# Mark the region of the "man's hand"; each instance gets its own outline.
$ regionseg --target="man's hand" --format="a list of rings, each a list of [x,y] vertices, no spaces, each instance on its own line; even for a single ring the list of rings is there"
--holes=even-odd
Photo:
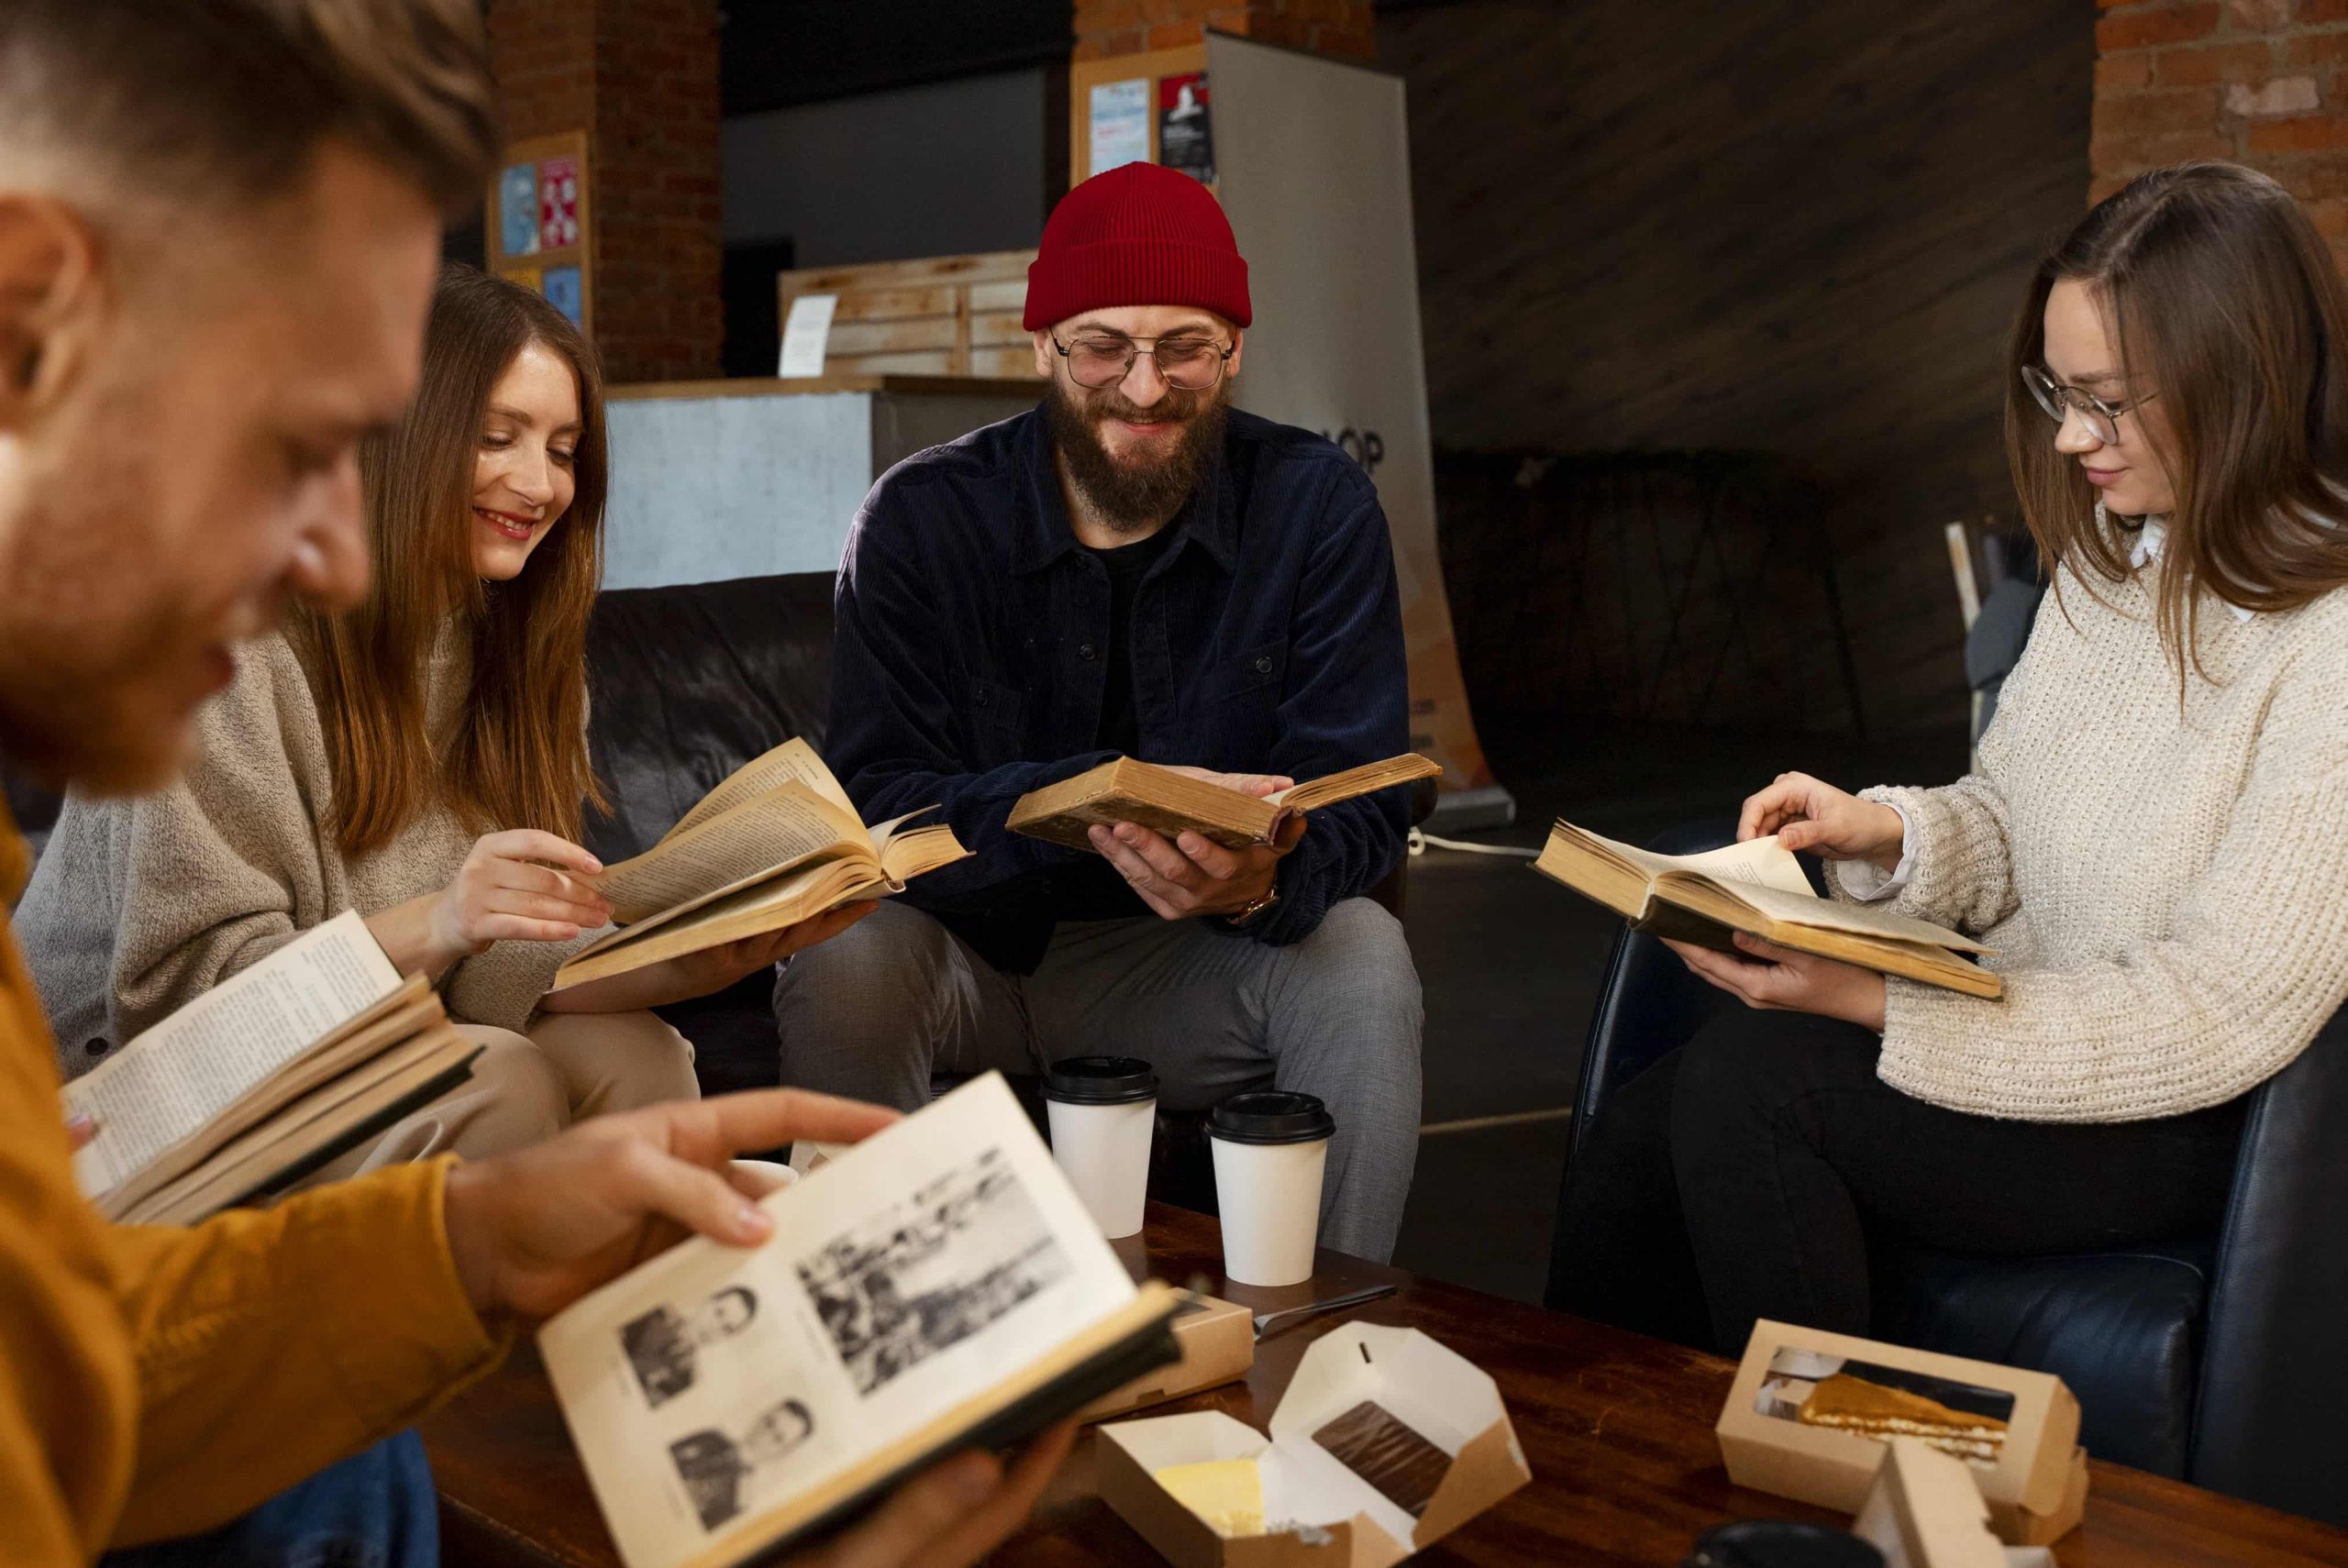
[[[1090,828],[1090,840],[1155,912],[1167,921],[1234,913],[1262,899],[1273,887],[1279,861],[1292,849],[1307,827],[1301,815],[1282,822],[1274,845],[1233,851],[1189,831],[1171,841],[1146,827],[1128,823]]]
[[[1886,988],[1883,976],[1875,971],[1785,948],[1744,933],[1735,933],[1734,944],[1750,960],[1683,942],[1667,941],[1666,944],[1699,977],[1758,1010],[1800,1011],[1849,1021],[1880,1034],[1885,1027]]]
[[[450,1170],[445,1188],[445,1224],[457,1272],[474,1309],[484,1320],[507,1314],[539,1320],[694,1231],[727,1244],[750,1247],[768,1239],[772,1221],[729,1180],[728,1162],[737,1154],[775,1147],[797,1139],[853,1143],[899,1119],[895,1110],[797,1090],[772,1089],[659,1105],[588,1121],[534,1148]]]
[[[990,1454],[969,1450],[947,1460],[903,1485],[865,1521],[815,1550],[788,1559],[783,1568],[970,1568],[1022,1522],[1069,1450],[1077,1427],[1071,1422],[1055,1427],[1033,1441],[1008,1470]]]

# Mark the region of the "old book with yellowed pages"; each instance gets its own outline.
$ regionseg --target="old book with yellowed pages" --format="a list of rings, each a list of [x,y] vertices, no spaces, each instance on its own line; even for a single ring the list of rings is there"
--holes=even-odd
[[[539,1331],[541,1356],[603,1514],[627,1568],[718,1568],[774,1555],[855,1516],[951,1451],[1013,1444],[1180,1355],[1170,1324],[1185,1298],[1161,1283],[1135,1286],[999,1074],[987,1074],[759,1200],[775,1223],[769,1240],[748,1251],[690,1239],[565,1309]]]
[[[1994,951],[1953,930],[1870,906],[1824,899],[1815,895],[1794,856],[1772,835],[1692,856],[1667,856],[1609,839],[1559,820],[1534,868],[1622,915],[1634,926],[1670,939],[1734,952],[1731,932],[1743,931],[1783,946],[1986,999],[2002,995],[1999,976],[1964,956]]]
[[[795,738],[746,764],[722,782],[647,852],[607,867],[594,882],[614,907],[618,929],[581,949],[558,970],[551,989],[559,989],[696,951],[777,931],[853,901],[902,891],[911,878],[967,857],[968,852],[946,824],[919,824],[920,811],[868,828],[830,771],[805,741]]]
[[[1285,818],[1442,773],[1440,765],[1412,753],[1358,766],[1263,797],[1246,795],[1157,765],[1121,757],[1019,798],[1005,823],[1013,832],[1090,852],[1089,828],[1128,821],[1169,836],[1189,830],[1233,850],[1270,844]]]
[[[76,1182],[107,1217],[133,1223],[184,1223],[282,1190],[465,1080],[481,1048],[449,1024],[438,998],[422,977],[401,977],[355,911],[345,911],[239,972],[145,1032],[62,1091],[67,1110],[94,1119],[96,1134],[74,1157]]]

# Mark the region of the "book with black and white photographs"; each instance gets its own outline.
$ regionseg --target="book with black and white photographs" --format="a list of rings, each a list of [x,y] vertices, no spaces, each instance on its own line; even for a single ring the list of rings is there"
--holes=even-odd
[[[577,1302],[540,1329],[542,1356],[603,1512],[627,1568],[718,1568],[773,1552],[850,1518],[903,1480],[956,1449],[1009,1445],[1180,1354],[1169,1326],[1180,1297],[1157,1282],[1136,1288],[999,1074],[986,1075],[759,1200],[776,1223],[770,1240],[748,1252],[692,1239]]]

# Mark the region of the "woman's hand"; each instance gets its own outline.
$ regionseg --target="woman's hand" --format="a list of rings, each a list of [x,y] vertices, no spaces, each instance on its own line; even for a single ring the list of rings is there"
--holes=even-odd
[[[589,879],[602,871],[602,864],[586,850],[555,835],[533,830],[511,830],[480,837],[433,908],[433,936],[437,944],[464,955],[478,954],[500,940],[566,942],[609,921],[614,911]]]
[[[548,1011],[611,1012],[659,1007],[714,993],[848,929],[878,907],[870,900],[843,906],[774,932],[685,955],[546,995],[540,1005]]]
[[[1694,974],[1756,1010],[1798,1011],[1845,1021],[1880,1034],[1885,1027],[1885,980],[1875,971],[1785,948],[1740,932],[1733,937],[1743,957],[1674,940],[1666,943]]]
[[[477,840],[448,887],[368,916],[366,924],[395,967],[406,975],[437,976],[458,962],[501,940],[562,942],[610,921],[613,909],[587,878],[602,872],[602,864],[585,850],[557,836],[534,830],[514,830],[486,835]]]
[[[1788,850],[1808,850],[1826,859],[1867,861],[1888,874],[1896,869],[1903,850],[1904,826],[1899,814],[1888,806],[1858,798],[1803,773],[1786,773],[1744,802],[1736,834],[1740,843],[1775,833]]]

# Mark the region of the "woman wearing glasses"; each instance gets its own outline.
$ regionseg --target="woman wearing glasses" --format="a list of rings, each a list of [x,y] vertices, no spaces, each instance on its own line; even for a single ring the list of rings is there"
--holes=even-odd
[[[1744,1002],[1620,1093],[1578,1159],[1567,1210],[1590,1248],[1576,1254],[1591,1312],[1620,1318],[1666,1309],[1693,1263],[1718,1343],[1741,1347],[1755,1316],[1864,1333],[1869,1325],[1868,1239],[1977,1255],[2043,1254],[2207,1235],[2226,1202],[2245,1094],[2291,1062],[2348,997],[2348,301],[2326,244],[2280,185],[2233,165],[2192,164],[2145,175],[2095,208],[2038,269],[2013,337],[2005,436],[2024,513],[2054,581],[1970,776],[1942,789],[1877,788],[1855,797],[1802,774],[1784,775],[1744,803],[1739,837],[1769,834],[1824,859],[1834,892],[1980,935],[2005,994],[1988,1001],[1746,941],[1736,956],[1678,947],[1691,970]],[[1685,1226],[1655,1214],[1651,1195],[1677,1190]]]

